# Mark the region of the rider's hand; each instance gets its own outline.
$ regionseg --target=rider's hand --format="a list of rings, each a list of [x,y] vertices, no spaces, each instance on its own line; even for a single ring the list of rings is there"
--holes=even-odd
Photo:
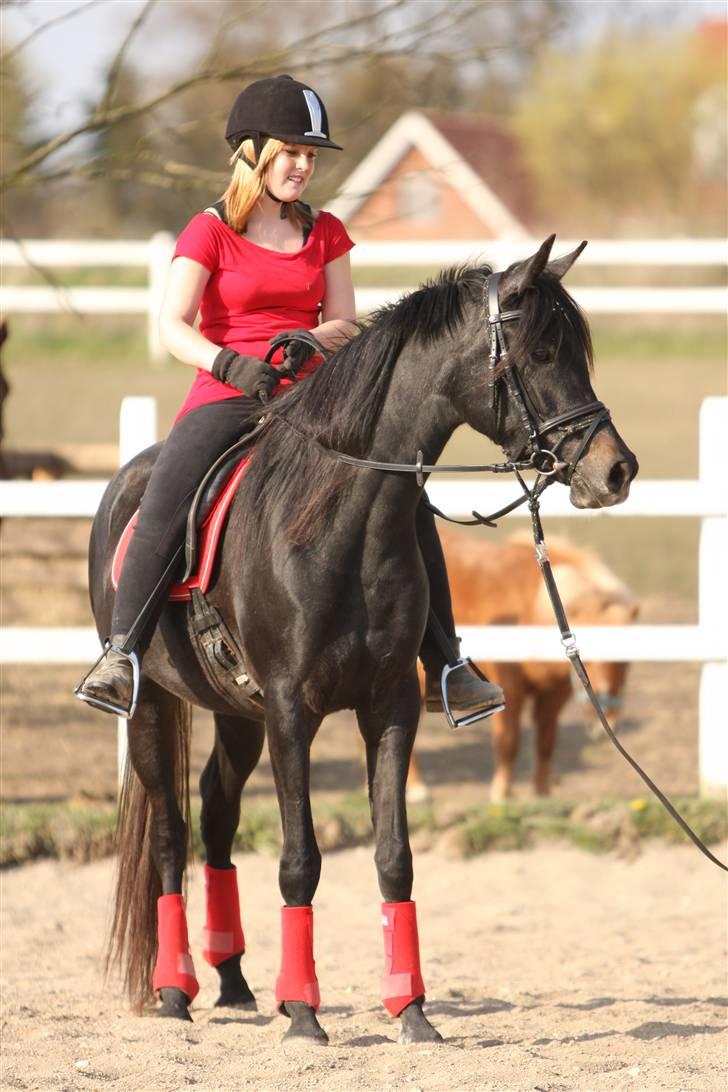
[[[282,346],[284,358],[280,369],[293,379],[305,364],[317,353],[324,354],[324,350],[310,330],[301,328],[279,334],[269,340],[272,347]],[[307,340],[297,340],[298,334],[305,335]]]
[[[271,365],[255,357],[241,355],[230,349],[222,349],[215,358],[211,370],[213,377],[262,402],[267,401],[280,380],[280,375]]]

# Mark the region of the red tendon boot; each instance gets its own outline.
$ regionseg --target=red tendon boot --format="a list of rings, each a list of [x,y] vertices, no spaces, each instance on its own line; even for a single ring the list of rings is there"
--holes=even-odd
[[[199,987],[189,949],[187,925],[184,902],[181,894],[162,895],[157,901],[158,925],[158,955],[153,974],[153,987],[156,992],[166,988],[176,988],[184,992],[191,1002],[198,993]]]
[[[276,984],[276,1000],[280,1012],[284,1012],[283,1003],[287,1001],[302,1001],[316,1011],[320,1005],[320,995],[313,954],[313,906],[304,907],[283,907],[281,913],[281,969]]]
[[[245,940],[241,921],[236,868],[222,869],[213,868],[206,864],[204,868],[206,903],[206,920],[203,935],[203,956],[207,963],[215,967],[232,956],[245,953]]]
[[[424,998],[425,990],[420,968],[419,943],[416,916],[416,904],[412,901],[407,902],[382,904],[382,918],[385,952],[385,973],[382,980],[382,993],[383,1003],[393,1017],[397,1017],[415,999]]]

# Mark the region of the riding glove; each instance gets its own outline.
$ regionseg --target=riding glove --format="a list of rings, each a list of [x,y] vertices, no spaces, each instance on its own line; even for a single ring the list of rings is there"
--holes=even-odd
[[[271,346],[275,348],[282,346],[284,357],[280,370],[293,379],[305,364],[317,353],[325,355],[323,348],[310,330],[300,328],[279,334],[270,339]],[[299,340],[299,334],[303,336]]]
[[[222,349],[216,356],[211,369],[211,375],[220,381],[236,388],[240,391],[263,402],[267,401],[280,380],[280,375],[271,365],[260,359],[239,354],[232,349]]]

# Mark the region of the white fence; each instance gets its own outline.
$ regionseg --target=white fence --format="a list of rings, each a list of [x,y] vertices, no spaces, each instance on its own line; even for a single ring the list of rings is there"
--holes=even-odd
[[[159,361],[166,356],[157,336],[157,317],[175,240],[169,233],[159,232],[146,241],[68,241],[52,240],[0,241],[0,268],[51,269],[61,267],[140,267],[147,270],[147,287],[14,286],[4,283],[0,288],[0,311],[8,313],[146,314],[150,357]],[[541,240],[459,240],[421,243],[361,243],[351,253],[354,268],[397,266],[442,266],[481,257],[499,270],[536,249]],[[724,314],[728,308],[728,288],[723,284],[701,287],[577,287],[572,290],[575,299],[590,313]],[[591,243],[579,260],[579,266],[724,267],[728,264],[728,239],[677,239],[673,240],[599,240]],[[405,289],[398,287],[357,289],[357,307],[362,315],[399,297]],[[575,240],[558,241],[559,254],[574,248]]]
[[[623,627],[582,627],[576,633],[582,656],[587,660],[694,662],[703,664],[700,688],[700,781],[704,793],[723,792],[728,784],[728,745],[725,710],[728,693],[728,574],[728,508],[724,482],[725,438],[728,434],[728,398],[707,398],[701,407],[699,477],[695,481],[635,481],[626,504],[596,512],[572,509],[565,489],[552,489],[543,496],[543,517],[616,518],[668,516],[701,518],[702,522],[699,555],[699,620],[697,625],[638,625]],[[14,482],[0,484],[0,517],[91,517],[95,512],[106,482]],[[0,663],[90,663],[99,653],[96,631],[89,627],[34,629],[0,628]],[[476,659],[514,662],[528,660],[556,661],[564,657],[556,625],[541,627],[461,627],[466,652]],[[505,482],[462,480],[432,481],[427,487],[433,502],[451,515],[468,515],[472,509],[495,511],[513,497],[513,485]],[[120,455],[123,462],[156,439],[156,406],[153,399],[129,398],[122,403]],[[521,508],[511,518],[527,515]]]

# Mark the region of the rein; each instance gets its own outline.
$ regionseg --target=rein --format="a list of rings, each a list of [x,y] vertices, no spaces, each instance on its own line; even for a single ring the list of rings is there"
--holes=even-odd
[[[666,796],[625,749],[610,725],[597,695],[594,690],[576,644],[576,638],[571,630],[548,557],[540,515],[539,497],[534,490],[530,490],[518,473],[518,477],[531,513],[533,535],[537,561],[545,584],[560,633],[563,648],[601,724],[610,740],[699,850],[713,863],[724,871],[728,871],[728,866],[720,860],[709,850]]]
[[[568,482],[599,427],[610,419],[609,409],[600,401],[591,402],[544,421],[537,412],[514,369],[508,367],[504,372],[509,389],[517,405],[528,438],[518,455],[528,446],[530,451],[528,460],[510,459],[504,463],[455,465],[424,465],[422,451],[418,451],[415,464],[402,464],[358,458],[325,446],[277,413],[269,411],[261,423],[273,416],[301,439],[317,448],[322,454],[358,468],[397,473],[414,473],[418,487],[424,487],[424,474],[451,472],[514,473],[521,487],[523,495],[487,518],[473,510],[473,520],[452,520],[427,500],[428,507],[437,515],[453,523],[494,527],[496,520],[526,502],[530,510],[536,557],[549,597],[565,653],[609,739],[702,854],[720,869],[728,872],[728,867],[711,852],[670,801],[623,746],[609,723],[583,663],[561,599],[548,556],[540,514],[540,497],[559,471],[566,470]],[[497,364],[507,358],[508,347],[503,324],[521,318],[522,310],[498,311],[498,289],[501,273],[488,275],[485,285],[485,303],[491,331],[489,365],[489,395],[492,409],[496,409]],[[575,455],[566,463],[558,459],[557,450],[568,436],[583,429],[584,434]],[[543,447],[541,442],[546,433],[570,424],[551,450]],[[520,472],[529,469],[536,470],[538,477],[530,490]],[[552,463],[544,469],[542,461],[544,457]],[[492,311],[491,298],[495,300],[496,310]]]

